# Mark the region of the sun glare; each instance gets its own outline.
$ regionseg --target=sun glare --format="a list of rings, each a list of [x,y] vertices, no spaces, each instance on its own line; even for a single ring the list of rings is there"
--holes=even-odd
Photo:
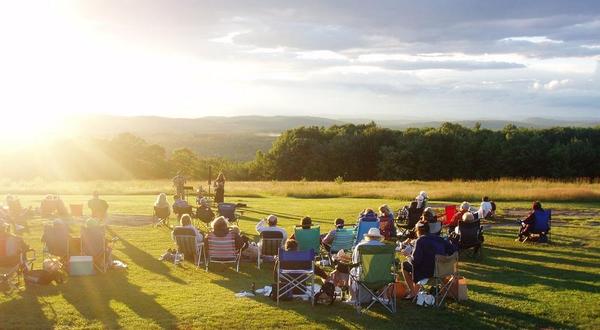
[[[62,119],[51,115],[38,113],[9,113],[2,114],[3,120],[3,126],[0,132],[0,140],[3,146],[7,146],[10,148],[18,148],[46,143],[68,134],[68,130],[64,124]]]

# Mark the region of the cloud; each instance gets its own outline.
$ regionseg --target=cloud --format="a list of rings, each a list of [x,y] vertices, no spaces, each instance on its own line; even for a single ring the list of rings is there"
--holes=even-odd
[[[547,38],[549,37],[543,36],[536,36],[528,37],[525,36],[521,37],[514,37],[504,38],[499,41],[512,42],[524,42],[538,44],[561,44],[565,42],[561,40],[555,40]]]

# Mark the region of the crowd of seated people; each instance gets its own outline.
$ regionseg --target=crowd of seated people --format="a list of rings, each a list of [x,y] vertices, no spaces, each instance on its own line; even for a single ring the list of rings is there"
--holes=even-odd
[[[401,271],[409,289],[408,298],[414,297],[423,285],[425,280],[433,276],[436,255],[451,255],[457,248],[453,242],[442,236],[442,223],[438,218],[434,209],[428,206],[428,197],[426,191],[421,191],[415,198],[416,208],[423,208],[421,216],[414,229],[414,235],[402,243],[410,248],[402,249],[402,253],[407,259],[401,263]],[[241,234],[240,228],[229,223],[227,219],[221,216],[207,215],[211,219],[208,233],[203,233],[193,225],[192,215],[198,217],[198,213],[191,214],[191,207],[186,200],[175,194],[173,206],[168,203],[166,194],[162,193],[157,196],[154,206],[155,209],[180,210],[179,225],[174,227],[171,234],[174,241],[177,234],[187,233],[195,236],[197,245],[204,244],[204,248],[208,249],[208,235],[219,237],[230,236],[235,242],[235,249],[242,250],[248,246],[249,238]],[[394,240],[397,236],[394,213],[388,205],[384,204],[378,208],[379,214],[370,208],[365,208],[358,216],[356,227],[363,223],[379,223],[378,227],[368,229],[363,238],[354,245],[351,251],[340,251],[351,253],[351,259],[345,261],[347,265],[357,264],[360,260],[359,247],[367,245],[384,245],[386,241]],[[474,222],[494,215],[495,207],[486,195],[482,200],[480,207],[475,212],[467,201],[461,203],[458,210],[447,225],[448,233],[460,233],[459,224]],[[272,214],[256,223],[255,229],[258,234],[266,232],[280,232],[285,251],[298,251],[298,242],[293,231],[290,236],[283,227],[279,226],[277,216]],[[107,214],[108,203],[100,198],[97,191],[87,203],[93,215],[97,215],[86,222],[86,227],[91,228],[102,225],[97,221]],[[338,230],[346,227],[346,220],[337,217],[333,222],[333,227],[320,236],[320,242],[324,250],[329,252]],[[536,217],[536,211],[543,210],[540,202],[534,202],[530,213],[522,222],[518,240],[522,240],[531,233]],[[337,276],[341,272],[337,267],[331,274],[318,265],[315,265],[315,274],[324,280],[338,283]],[[356,284],[349,281],[351,301],[363,300]],[[313,228],[313,221],[311,217],[306,216],[301,219],[299,227],[303,230]],[[198,208],[211,209],[208,200],[200,199]],[[361,270],[357,267],[349,267],[345,271],[354,275]],[[106,254],[111,255],[109,247]],[[347,275],[344,281],[348,282]]]

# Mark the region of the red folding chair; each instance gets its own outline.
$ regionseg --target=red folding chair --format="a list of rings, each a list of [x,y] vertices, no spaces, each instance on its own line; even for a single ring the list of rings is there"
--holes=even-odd
[[[452,220],[455,214],[457,213],[457,209],[456,205],[446,205],[445,207],[445,211],[444,215],[445,217],[443,222],[442,225],[446,226],[451,223]]]

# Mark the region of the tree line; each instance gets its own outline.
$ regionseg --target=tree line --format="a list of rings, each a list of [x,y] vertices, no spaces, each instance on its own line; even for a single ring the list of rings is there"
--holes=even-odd
[[[155,179],[170,178],[180,169],[190,178],[205,180],[208,176],[208,167],[212,166],[214,172],[223,171],[229,180],[332,180],[339,178],[350,181],[381,180],[442,180],[459,179],[538,178],[570,179],[583,177],[592,179],[600,177],[600,128],[573,128],[527,129],[509,125],[499,131],[483,129],[479,125],[469,128],[447,122],[436,128],[413,128],[405,130],[390,130],[372,123],[360,125],[349,124],[327,127],[301,127],[283,132],[266,152],[258,151],[252,161],[243,162],[217,158],[204,158],[187,148],[177,149],[168,155],[162,146],[149,143],[133,134],[122,134],[110,139],[76,139],[4,154],[0,158],[0,172],[4,178],[29,179],[37,177],[48,179]]]

